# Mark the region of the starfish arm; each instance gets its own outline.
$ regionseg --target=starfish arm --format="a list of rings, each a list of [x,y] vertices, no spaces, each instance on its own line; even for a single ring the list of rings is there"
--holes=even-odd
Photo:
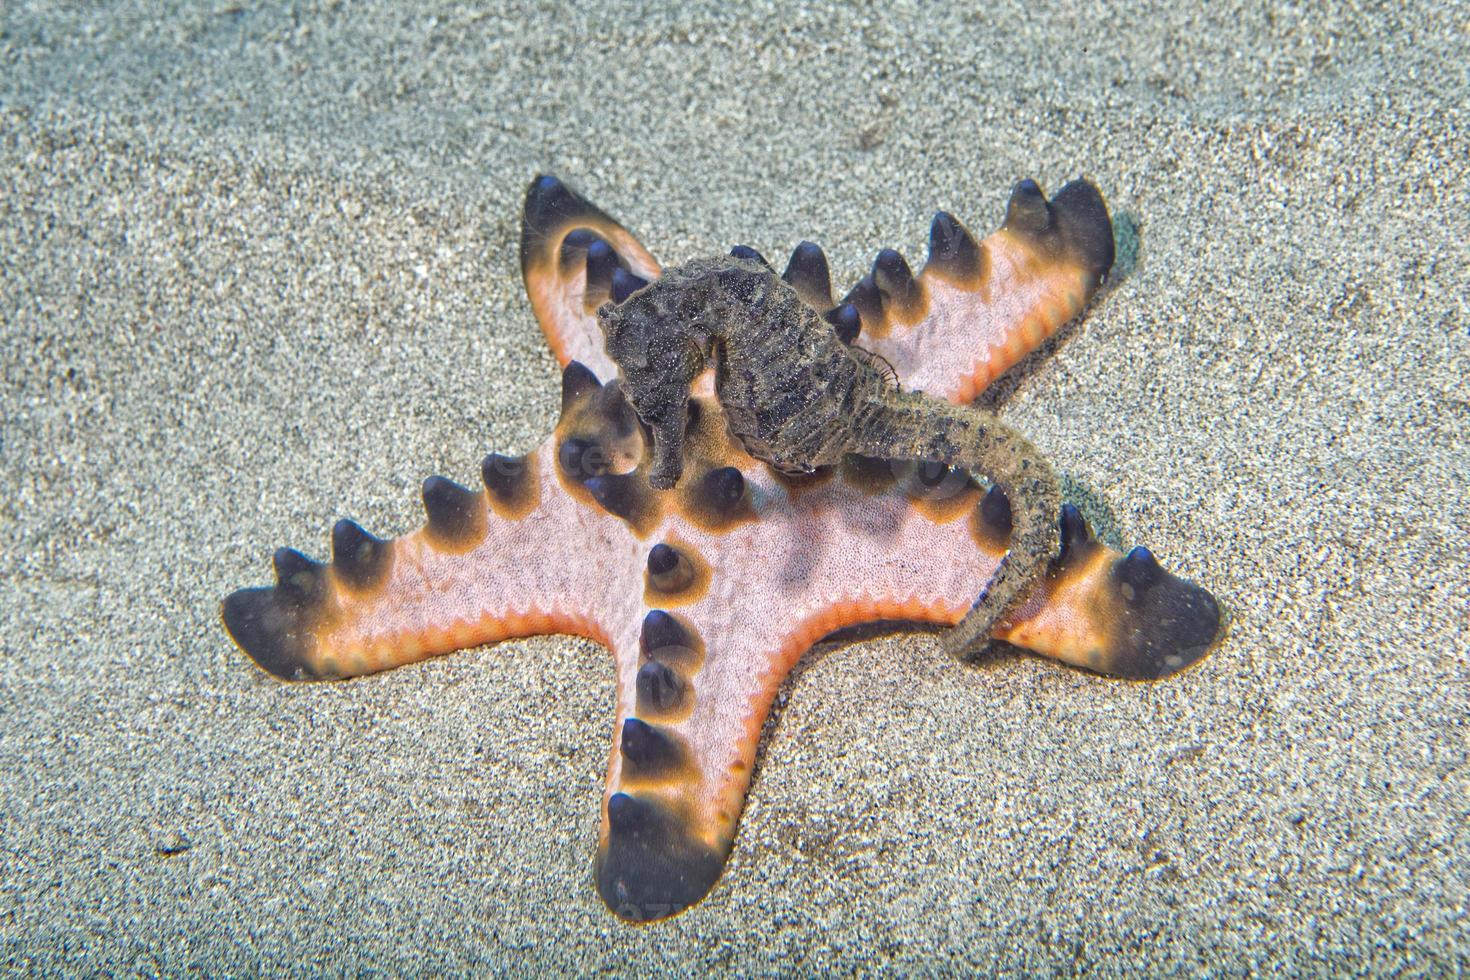
[[[1073,181],[1048,202],[1034,181],[1025,180],[1013,190],[1003,227],[979,242],[949,214],[940,211],[931,225],[928,260],[916,276],[900,254],[890,249],[880,252],[871,270],[828,316],[858,338],[853,342],[890,363],[906,387],[967,404],[991,382],[1082,311],[1112,266],[1114,251],[1111,222],[1100,194],[1088,181]]]
[[[691,461],[694,472],[725,473],[724,524],[702,519],[697,487],[670,508],[644,544],[648,569],[643,605],[610,636],[617,663],[617,716],[595,872],[599,893],[614,913],[639,921],[673,914],[701,899],[718,879],[736,832],[762,726],[779,685],[805,649],[828,633],[865,622],[903,620],[952,624],[964,617],[970,597],[999,564],[1009,532],[1006,502],[966,481],[937,495],[913,482],[911,470],[878,461],[859,461],[806,483],[788,481],[739,456],[734,467]],[[1218,630],[1218,610],[1208,593],[1165,572],[1141,549],[1122,557],[1094,542],[1074,507],[1063,510],[1064,547],[1042,583],[994,634],[1043,655],[1114,675],[1155,678],[1182,668],[1205,654]],[[656,578],[683,565],[680,588],[657,588]]]
[[[543,175],[531,182],[524,203],[520,255],[522,272],[533,311],[555,355],[563,366],[576,360],[601,377],[614,377],[616,368],[604,352],[603,338],[595,314],[600,305],[613,297],[619,300],[641,285],[658,277],[660,269],[652,255],[621,225],[553,176]]]
[[[276,586],[239,590],[223,600],[222,617],[231,637],[261,668],[287,679],[318,679],[361,675],[501,639],[545,633],[570,633],[608,641],[601,617],[616,606],[622,583],[637,572],[636,540],[627,524],[598,505],[584,482],[627,454],[626,447],[590,453],[576,435],[589,415],[597,415],[602,388],[591,374],[574,362],[563,375],[563,419],[545,445],[524,457],[488,456],[482,465],[483,488],[472,490],[435,476],[424,482],[423,497],[429,520],[423,528],[394,540],[377,539],[346,519],[333,528],[331,563],[318,563],[289,548],[275,553]]]

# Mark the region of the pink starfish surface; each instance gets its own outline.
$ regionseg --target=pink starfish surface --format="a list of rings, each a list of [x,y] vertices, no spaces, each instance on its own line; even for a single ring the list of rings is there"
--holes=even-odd
[[[717,881],[734,839],[763,723],[781,681],[812,642],[838,629],[883,619],[953,624],[962,618],[1007,549],[1011,515],[1005,496],[950,471],[862,457],[807,477],[785,477],[747,455],[727,433],[719,403],[707,393],[692,402],[680,486],[657,492],[647,483],[649,436],[622,396],[595,314],[659,275],[658,264],[630,233],[553,177],[539,177],[528,188],[520,258],[533,309],[563,368],[560,422],[541,446],[523,457],[487,456],[477,489],[432,476],[423,486],[427,525],[397,540],[378,539],[346,519],[335,525],[328,565],[285,548],[275,553],[276,586],[236,591],[223,602],[223,618],[230,635],[262,668],[289,680],[356,676],[511,637],[562,632],[590,637],[610,648],[617,664],[616,720],[594,874],[599,894],[616,915],[639,922],[671,915],[700,900]],[[798,245],[783,276],[845,339],[887,360],[903,384],[963,403],[1083,309],[1113,261],[1112,228],[1098,191],[1078,180],[1048,201],[1033,182],[1023,181],[1012,194],[1004,226],[980,242],[944,212],[933,220],[928,261],[917,276],[889,249],[841,303],[833,302],[826,259],[814,244]],[[1202,658],[1219,632],[1219,611],[1209,592],[1167,573],[1143,547],[1122,555],[1095,542],[1075,506],[1059,514],[1062,544],[1045,577],[992,636],[1099,674],[1158,679]]]

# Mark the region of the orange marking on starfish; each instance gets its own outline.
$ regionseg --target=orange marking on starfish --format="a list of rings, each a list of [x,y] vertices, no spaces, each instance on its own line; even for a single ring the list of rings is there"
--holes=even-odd
[[[504,640],[552,633],[581,636],[607,645],[606,634],[595,620],[558,611],[533,608],[496,614],[486,613],[476,620],[458,620],[448,623],[428,622],[413,616],[404,616],[391,607],[373,616],[371,630],[326,630],[317,634],[313,663],[318,673],[328,676],[353,676],[401,666],[432,657]],[[345,664],[363,662],[364,669],[344,669]]]
[[[1046,648],[1051,657],[1066,663],[1094,670],[1101,670],[1103,650],[1106,644],[1106,629],[1098,614],[1099,602],[1107,587],[1104,577],[1111,564],[1122,556],[1100,547],[1080,569],[1047,582],[1042,594],[1013,615],[995,637],[1026,649]]]

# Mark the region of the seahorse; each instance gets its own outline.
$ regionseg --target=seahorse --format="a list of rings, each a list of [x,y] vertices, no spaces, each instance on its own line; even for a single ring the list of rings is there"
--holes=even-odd
[[[1011,503],[1012,529],[1008,551],[963,620],[941,638],[948,653],[964,659],[1035,583],[1059,547],[1060,485],[1052,466],[1022,434],[992,413],[899,388],[871,355],[842,341],[829,323],[750,249],[738,248],[729,256],[691,261],[634,290],[619,303],[606,303],[597,311],[608,355],[619,368],[622,393],[653,436],[648,482],[656,489],[674,488],[682,474],[683,442],[692,384],[711,362],[715,368],[715,392],[726,413],[729,431],[751,455],[791,475],[839,463],[846,454],[934,463],[965,469],[998,486]]]

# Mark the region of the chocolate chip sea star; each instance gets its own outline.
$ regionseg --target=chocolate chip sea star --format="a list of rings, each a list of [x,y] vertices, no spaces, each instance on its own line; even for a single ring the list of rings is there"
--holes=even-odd
[[[427,525],[396,540],[379,539],[344,519],[331,532],[331,563],[318,563],[289,548],[275,552],[275,586],[236,591],[223,602],[223,622],[238,645],[266,671],[300,681],[361,675],[511,637],[560,632],[590,637],[612,650],[616,663],[616,722],[593,872],[598,893],[615,914],[637,922],[669,916],[700,900],[717,881],[733,842],[764,720],[782,680],[810,644],[837,629],[880,620],[957,624],[1000,565],[1013,532],[1010,502],[997,486],[985,493],[967,474],[852,454],[809,475],[785,474],[746,453],[705,376],[697,380],[683,423],[677,487],[659,490],[650,482],[656,442],[622,392],[596,316],[603,303],[621,303],[661,273],[652,256],[625,229],[553,177],[539,177],[525,197],[520,261],[534,311],[563,368],[560,421],[543,445],[521,457],[491,454],[482,463],[483,489],[432,476],[422,486]],[[1003,227],[978,243],[947,213],[933,219],[928,262],[916,276],[897,253],[886,249],[843,301],[833,302],[826,258],[814,244],[798,245],[782,277],[840,336],[890,365],[905,387],[962,404],[1084,308],[1111,262],[1111,230],[1096,191],[1078,181],[1049,201],[1025,180],[1012,193]],[[1075,506],[1059,512],[1060,543],[1043,576],[991,632],[991,637],[1097,673],[1136,679],[1160,679],[1204,657],[1219,632],[1219,609],[1208,592],[1165,571],[1144,547],[1119,555],[1094,540]]]

